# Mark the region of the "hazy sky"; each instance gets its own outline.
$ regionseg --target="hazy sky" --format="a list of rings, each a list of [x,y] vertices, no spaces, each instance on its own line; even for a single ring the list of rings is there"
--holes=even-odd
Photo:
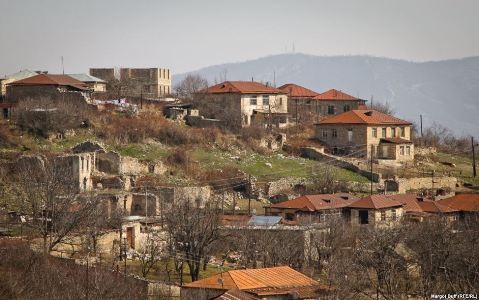
[[[64,56],[66,73],[87,72],[89,67],[147,67],[162,66],[171,68],[174,73],[180,73],[215,64],[240,61],[292,51],[293,43],[296,52],[318,55],[338,55],[361,54],[398,58],[417,61],[445,59],[479,55],[479,1],[403,0],[399,1],[375,0],[294,1],[274,0],[270,1],[252,0],[183,1],[111,0],[0,0],[0,76],[26,68],[47,70],[52,73],[61,72],[61,56]]]

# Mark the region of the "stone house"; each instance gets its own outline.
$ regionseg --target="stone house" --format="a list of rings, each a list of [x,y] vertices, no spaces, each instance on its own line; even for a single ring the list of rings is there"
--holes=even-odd
[[[142,96],[146,98],[157,99],[172,93],[171,86],[171,79],[172,75],[170,69],[160,68],[121,68],[118,73],[114,68],[90,68],[89,72],[92,76],[100,78],[111,84],[116,81],[119,81],[121,85],[123,85],[126,90],[125,91],[128,96]]]
[[[476,217],[479,213],[479,193],[459,193],[454,196],[444,199],[437,201],[440,204],[448,207],[451,209],[458,211],[458,216],[461,220],[467,217]]]
[[[318,96],[319,93],[296,84],[290,83],[277,87],[288,95],[288,112],[291,114],[295,121],[297,123],[301,121],[307,121],[319,115],[319,110],[318,101],[314,100],[314,97]]]
[[[315,138],[324,143],[335,154],[347,154],[357,157],[363,157],[379,159],[402,161],[409,161],[414,159],[414,146],[411,140],[411,123],[381,112],[373,110],[352,110],[325,119],[315,124]]]
[[[315,110],[323,116],[330,116],[340,114],[352,110],[363,109],[367,108],[365,106],[366,100],[361,99],[347,94],[341,91],[335,89],[331,89],[314,97],[313,99],[316,103],[315,106]]]
[[[384,195],[372,195],[358,200],[348,205],[349,212],[347,214],[346,220],[351,222],[353,226],[367,225],[381,227],[395,226],[399,223],[403,215],[403,203],[389,198]]]
[[[271,86],[256,82],[242,81],[225,81],[225,82],[212,86],[201,92],[205,96],[198,105],[200,110],[205,116],[217,119],[223,120],[233,127],[266,126],[270,125],[282,128],[288,126],[288,106],[286,93]]]
[[[69,76],[82,82],[87,85],[91,92],[106,92],[106,86],[107,82],[104,80],[87,74],[81,73],[79,74],[69,74]]]
[[[328,194],[306,195],[290,200],[282,202],[265,207],[265,215],[281,216],[285,223],[303,225],[308,224],[323,223],[335,217],[343,217],[343,208],[359,199],[349,194],[339,193],[337,194]]]
[[[14,103],[18,103],[23,100],[44,98],[50,101],[67,102],[79,105],[86,104],[86,101],[89,100],[90,94],[89,90],[86,84],[67,75],[41,74],[13,82],[7,85],[7,89],[6,96],[7,102]]]

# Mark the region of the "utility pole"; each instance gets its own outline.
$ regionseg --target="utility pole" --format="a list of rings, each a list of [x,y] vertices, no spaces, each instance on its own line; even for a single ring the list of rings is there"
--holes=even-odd
[[[61,56],[61,59],[62,71],[63,76],[65,74],[64,69],[64,60],[63,56]]]
[[[434,182],[435,184],[434,178],[435,174],[435,170],[432,170],[432,174],[431,172],[432,178],[432,199],[435,200],[435,189]]]
[[[249,184],[248,201],[248,215],[251,215],[251,202],[252,192],[252,188],[251,175],[249,175]]]
[[[370,156],[370,195],[374,194],[373,193],[373,157],[374,145],[371,145]]]
[[[473,177],[475,178],[477,174],[476,169],[475,151],[474,139],[471,135],[472,152],[473,168]]]
[[[297,126],[299,122],[298,121],[298,100],[296,97],[295,102],[295,111],[296,117],[295,115],[296,122],[296,126]]]
[[[420,114],[420,129],[421,139],[423,136],[423,121],[422,114]]]

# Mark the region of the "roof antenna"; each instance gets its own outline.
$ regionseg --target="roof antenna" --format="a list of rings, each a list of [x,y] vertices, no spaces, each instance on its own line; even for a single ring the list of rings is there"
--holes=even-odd
[[[275,69],[273,72],[273,87],[276,87],[276,78]]]
[[[253,83],[254,81],[253,76],[252,75],[251,80]]]
[[[63,76],[65,74],[64,71],[64,60],[63,56],[61,56],[61,59],[62,71]]]
[[[374,98],[372,94],[371,96],[371,103],[370,106],[372,110],[373,108],[373,102]]]

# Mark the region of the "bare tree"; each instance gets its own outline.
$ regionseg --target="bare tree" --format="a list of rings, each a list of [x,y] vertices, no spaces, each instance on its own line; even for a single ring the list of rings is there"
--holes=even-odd
[[[165,249],[164,248],[165,241],[161,238],[161,233],[155,231],[151,228],[147,228],[148,231],[146,239],[140,245],[138,251],[138,258],[140,263],[142,276],[146,278],[149,273],[154,266],[159,262],[160,262]]]
[[[49,158],[38,156],[17,165],[18,169],[15,175],[12,177],[15,190],[16,199],[21,211],[25,212],[29,216],[27,224],[42,237],[44,254],[48,254],[54,247],[60,243],[72,233],[83,225],[83,222],[88,219],[98,204],[97,198],[93,197],[77,197],[75,185],[71,178],[71,174],[67,165],[55,163],[53,158]]]
[[[184,262],[188,265],[191,278],[193,282],[198,279],[201,266],[208,262],[209,256],[214,247],[214,243],[220,239],[219,220],[219,215],[220,211],[215,203],[206,203],[205,207],[201,208],[197,205],[192,204],[189,200],[183,199],[171,205],[171,210],[165,214],[165,221],[167,228],[167,233],[171,251],[174,256],[177,257],[180,265]]]
[[[200,92],[208,88],[208,81],[204,78],[199,75],[189,74],[175,87],[175,91],[178,98],[183,99],[189,101],[194,101],[197,97],[201,97]]]
[[[389,102],[374,102],[373,104],[369,106],[369,109],[371,109],[387,114],[392,115],[395,113],[395,109],[393,107]]]

